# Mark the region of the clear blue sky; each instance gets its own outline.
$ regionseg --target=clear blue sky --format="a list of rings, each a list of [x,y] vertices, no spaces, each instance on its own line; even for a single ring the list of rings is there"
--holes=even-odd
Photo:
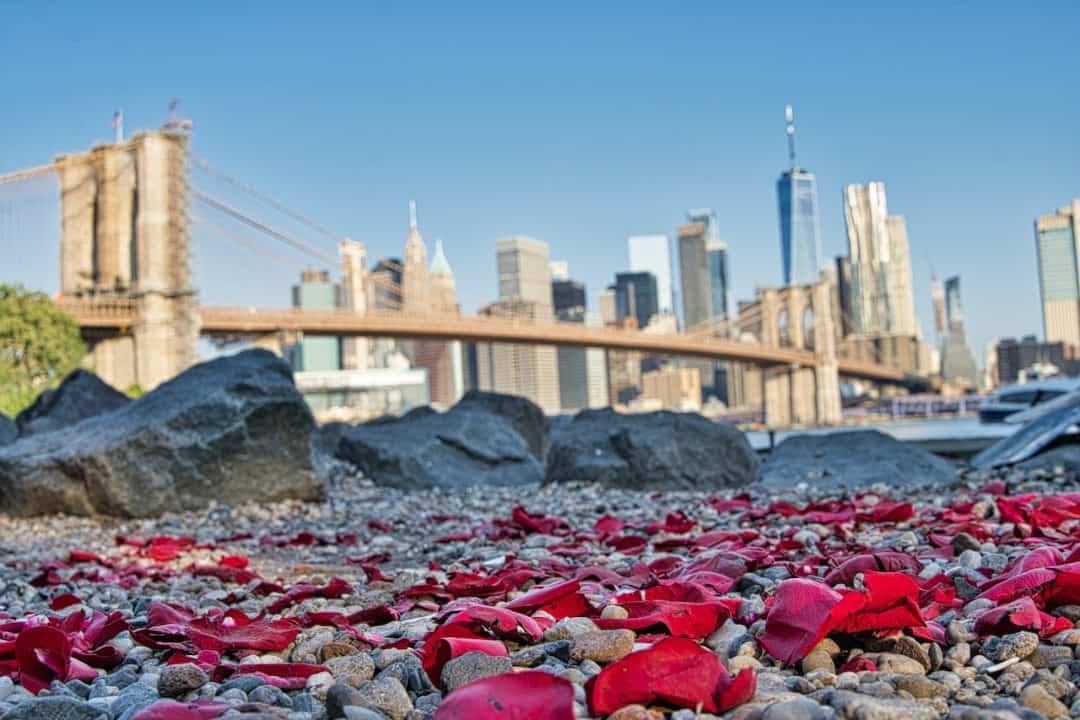
[[[971,344],[981,365],[984,342],[993,337],[1041,330],[1032,220],[1080,195],[1079,3],[1066,1],[1026,3],[932,1],[906,3],[768,3],[751,10],[713,2],[530,3],[176,3],[6,3],[0,28],[0,172],[47,162],[59,152],[80,150],[109,137],[112,111],[122,106],[128,130],[158,126],[173,95],[196,124],[193,152],[367,245],[372,256],[399,254],[406,236],[407,200],[417,199],[424,239],[443,238],[467,310],[495,297],[494,239],[524,233],[544,240],[593,294],[626,265],[626,235],[674,231],[687,208],[714,206],[730,251],[736,298],[781,280],[774,181],[786,162],[782,106],[796,107],[800,164],[817,173],[826,251],[830,256],[846,251],[840,189],[847,183],[883,180],[892,212],[907,216],[919,316],[930,331],[930,262],[941,276],[961,274]],[[205,301],[287,305],[296,270],[200,232],[195,272]],[[55,233],[32,230],[49,209],[15,199],[11,190],[0,190],[0,278],[56,290]],[[12,227],[34,239],[15,246]]]

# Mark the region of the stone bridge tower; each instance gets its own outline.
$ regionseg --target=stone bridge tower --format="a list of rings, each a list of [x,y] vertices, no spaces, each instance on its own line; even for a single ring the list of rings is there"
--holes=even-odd
[[[197,361],[198,311],[191,275],[187,199],[186,159],[188,136],[182,133],[154,131],[137,134],[130,141],[94,147],[88,153],[58,157],[55,162],[60,182],[61,212],[61,294],[66,297],[87,297],[133,304],[136,320],[128,335],[99,340],[92,348],[92,362],[99,375],[120,389],[136,384],[148,390],[180,372]]]
[[[738,332],[743,335],[749,334],[762,345],[773,348],[788,348],[813,352],[815,364],[811,367],[799,366],[743,367],[731,376],[729,394],[743,404],[755,404],[763,407],[766,424],[779,426],[838,423],[841,417],[837,355],[838,328],[836,324],[833,287],[827,279],[812,284],[760,289],[755,300],[740,307]]]

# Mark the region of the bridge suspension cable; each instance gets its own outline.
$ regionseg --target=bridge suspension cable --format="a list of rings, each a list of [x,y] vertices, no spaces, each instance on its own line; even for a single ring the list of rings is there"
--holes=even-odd
[[[216,176],[229,184],[246,192],[258,200],[281,212],[294,220],[303,224],[336,242],[344,238],[340,233],[336,233],[304,214],[294,210],[263,193],[254,187],[235,178],[205,160],[195,156],[191,156],[198,167]]]
[[[232,232],[219,224],[194,214],[191,218],[195,224],[208,230],[218,236],[230,240],[267,257],[279,262],[284,262],[302,270],[307,269],[307,264],[294,258],[273,250],[266,246],[250,238],[245,238],[240,234]]]
[[[248,215],[236,208],[193,187],[190,192],[195,199],[230,216],[236,220],[248,226],[272,237],[292,247],[318,259],[332,267],[337,266],[338,258],[331,254],[308,242],[268,225],[261,221]]]
[[[0,175],[0,185],[28,179],[49,173],[55,171],[55,165],[49,165],[21,170],[6,174]]]

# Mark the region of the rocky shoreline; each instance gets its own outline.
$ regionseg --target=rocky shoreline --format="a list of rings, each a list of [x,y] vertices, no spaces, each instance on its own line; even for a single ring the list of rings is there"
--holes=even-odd
[[[281,470],[240,462],[290,424],[269,422],[262,399],[297,413],[287,386],[259,379],[277,366],[260,355],[208,394],[173,392],[175,412],[150,398],[173,437],[134,432],[124,419],[143,399],[8,443],[0,453],[0,483],[39,456],[53,483],[78,481],[79,450],[55,438],[106,438],[112,476],[125,470],[121,438],[139,437],[139,447],[171,448],[155,470],[165,477],[199,451],[199,427],[234,455],[205,475],[244,470],[223,496],[158,487],[152,514],[129,502],[111,517],[84,503],[68,507],[88,514],[0,515],[0,720],[189,720],[194,718],[408,720],[475,718],[661,720],[1000,719],[1080,716],[1080,492],[1067,466],[966,471],[873,434],[794,443],[762,465],[727,428],[717,433],[687,417],[655,416],[651,438],[646,423],[594,413],[552,426],[519,399],[477,396],[442,417],[425,412],[356,427],[299,428],[316,452],[290,450]],[[298,467],[305,488],[315,476],[324,484],[315,495],[277,495]],[[506,463],[521,473],[510,482],[465,482],[475,467],[495,473]],[[397,459],[415,427],[420,440],[411,466]],[[409,486],[410,471],[433,479]]]

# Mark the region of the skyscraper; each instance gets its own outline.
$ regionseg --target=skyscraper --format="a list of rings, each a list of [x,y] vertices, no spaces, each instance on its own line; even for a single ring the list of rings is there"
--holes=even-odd
[[[1056,214],[1039,216],[1035,221],[1035,233],[1043,316],[1044,338],[1046,342],[1062,342],[1072,347],[1080,346],[1080,234],[1080,199],[1074,199],[1071,204],[1060,209]]]
[[[960,277],[954,276],[947,279],[945,283],[945,305],[948,330],[942,351],[941,374],[946,380],[963,382],[974,386],[977,381],[977,369],[973,354],[967,344],[960,295]]]
[[[815,175],[797,167],[794,148],[794,131],[793,112],[790,104],[786,109],[786,116],[790,169],[784,171],[777,182],[783,285],[816,283],[821,264],[822,250]]]
[[[429,305],[428,299],[427,256],[426,248],[418,228],[416,205],[415,201],[409,201],[409,229],[405,249],[401,285],[403,308],[406,312],[415,313],[427,312]]]
[[[368,301],[365,274],[366,250],[363,244],[347,238],[339,243],[339,253],[342,265],[342,278],[341,291],[343,307],[358,314],[367,313]],[[342,368],[349,370],[363,370],[369,368],[369,339],[362,337],[347,337],[342,339]]]
[[[585,348],[567,347],[558,347],[557,352],[560,404],[562,411],[575,411],[589,407],[588,371],[587,352]],[[569,269],[564,267],[560,273],[564,277],[552,281],[552,299],[556,319],[562,322],[571,322],[584,323],[586,318],[586,292],[583,284],[569,279]]]
[[[711,209],[699,209],[688,211],[688,220],[692,223],[702,223],[705,227],[705,248],[708,265],[707,269],[709,288],[709,306],[710,318],[728,318],[728,295],[729,291],[727,250],[726,245],[720,238],[716,212]]]
[[[932,277],[930,288],[934,322],[935,335],[939,343],[943,340],[947,329],[945,292],[944,287],[935,274]]]
[[[658,294],[658,312],[664,314],[674,314],[674,299],[668,237],[662,234],[631,236],[627,238],[630,272],[650,272],[655,276]]]
[[[447,407],[456,402],[464,393],[464,363],[462,343],[458,341],[420,340],[414,344],[415,366],[427,369],[430,401]],[[437,239],[434,254],[427,270],[428,285],[427,289],[429,313],[436,316],[453,316],[459,313],[456,295],[456,288],[453,271],[446,257],[441,239]]]
[[[615,291],[617,320],[621,320],[628,317],[635,317],[638,328],[645,328],[653,316],[657,315],[658,309],[658,284],[655,276],[650,272],[616,273]]]
[[[917,336],[906,224],[901,216],[889,216],[883,182],[871,182],[865,185],[849,185],[844,189],[845,215],[852,275],[852,318],[857,334]]]
[[[528,237],[518,236],[497,240],[496,254],[499,289],[499,301],[481,309],[482,314],[498,317],[516,317],[550,322],[553,318],[552,292],[547,244]],[[557,414],[560,410],[557,352],[554,347],[513,345],[501,343],[477,343],[477,372],[480,389],[519,395],[533,399],[547,414]]]
[[[706,245],[706,225],[700,222],[693,222],[678,228],[678,240],[680,275],[684,328],[690,328],[707,322],[712,316],[712,301]]]
[[[309,336],[289,349],[288,355],[289,363],[294,371],[324,371],[341,369],[341,346],[339,337],[327,336]],[[305,309],[332,309],[340,306],[340,288],[331,279],[328,272],[312,269],[302,271],[300,283],[292,287],[293,307]]]

